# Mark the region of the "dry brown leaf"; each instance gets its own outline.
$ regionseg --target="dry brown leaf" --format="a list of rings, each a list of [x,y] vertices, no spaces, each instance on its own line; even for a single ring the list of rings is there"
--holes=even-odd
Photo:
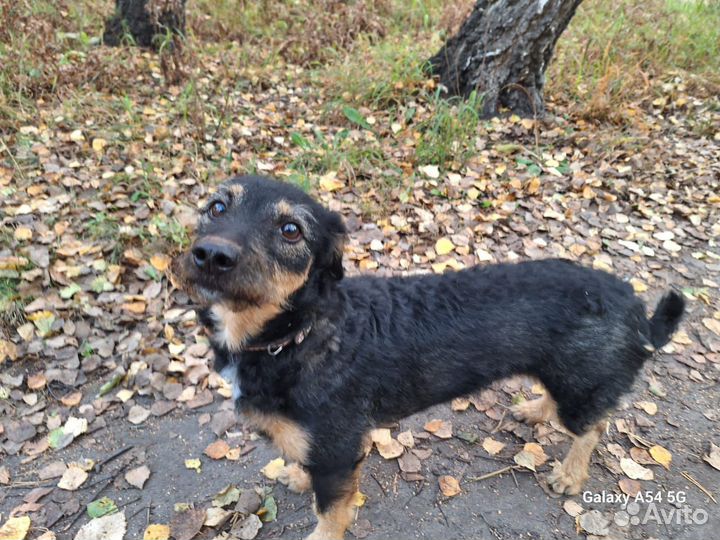
[[[720,336],[720,320],[712,318],[703,318],[702,322],[703,322],[704,326],[717,335]]]
[[[398,442],[407,448],[414,448],[415,444],[414,438],[410,430],[406,430],[406,431],[399,433],[397,437]]]
[[[563,503],[563,509],[572,517],[576,517],[584,512],[584,508],[580,504],[570,499]]]
[[[536,443],[531,442],[524,445],[524,451],[529,453],[533,455],[534,459],[534,463],[536,467],[542,466],[547,460],[548,456],[544,452],[542,446]]]
[[[376,443],[376,445],[378,452],[384,459],[389,460],[397,458],[403,454],[404,450],[404,446],[396,440],[391,438],[390,442],[387,444],[380,444]]]
[[[145,483],[151,474],[150,470],[147,466],[143,465],[138,467],[137,467],[130,470],[125,474],[125,478],[128,483],[133,486],[139,489],[143,489]]]
[[[465,411],[469,407],[470,403],[469,399],[462,397],[453,399],[451,403],[451,407],[453,411]]]
[[[440,489],[444,496],[449,497],[453,497],[457,495],[461,492],[460,486],[458,480],[452,476],[445,475],[439,477],[438,481]]]
[[[29,530],[31,523],[30,517],[26,516],[22,516],[20,517],[10,517],[0,528],[0,540],[24,540]]]
[[[88,477],[88,473],[78,466],[71,463],[65,471],[57,485],[60,489],[71,491],[77,490],[86,480]]]
[[[205,518],[206,513],[204,509],[197,509],[189,508],[182,512],[176,513],[171,520],[170,526],[172,537],[176,540],[190,540],[196,536],[202,528]]]
[[[495,455],[499,453],[506,445],[499,441],[497,441],[490,437],[486,437],[482,444],[483,448],[491,455]]]
[[[452,423],[448,421],[437,419],[433,419],[425,424],[424,429],[439,438],[444,439],[448,439],[452,437]]]
[[[633,480],[628,478],[622,478],[618,483],[620,488],[622,492],[632,497],[634,497],[642,490],[642,486],[637,480]]]
[[[516,464],[526,468],[534,472],[536,471],[535,464],[535,456],[530,451],[522,450],[514,456],[514,460]]]
[[[372,441],[377,444],[381,444],[385,445],[390,444],[392,438],[390,429],[384,428],[378,428],[380,429],[375,429],[370,432],[370,436]]]
[[[649,415],[653,416],[657,413],[658,409],[657,404],[653,402],[649,401],[638,401],[633,405],[637,408],[642,410]]]
[[[221,439],[218,439],[206,447],[204,451],[205,454],[213,459],[217,460],[225,458],[230,450],[228,443]]]
[[[716,469],[720,471],[720,448],[711,442],[711,448],[708,454],[704,455],[703,458],[706,462]]]

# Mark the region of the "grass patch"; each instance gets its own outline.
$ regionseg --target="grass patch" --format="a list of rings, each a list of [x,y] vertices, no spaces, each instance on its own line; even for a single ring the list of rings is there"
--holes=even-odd
[[[548,90],[550,94],[575,101],[587,115],[599,118],[612,118],[622,104],[634,99],[653,94],[653,82],[666,80],[675,75],[693,73],[685,79],[702,90],[720,90],[720,2],[698,0],[620,0],[616,2],[605,2],[601,0],[586,0],[581,6],[557,45],[555,58],[548,71]]]
[[[431,105],[431,116],[419,124],[418,128],[422,134],[416,149],[416,158],[419,164],[433,164],[440,165],[450,162],[457,162],[462,164],[475,153],[474,141],[480,118],[480,112],[482,108],[482,98],[474,91],[466,100],[460,99],[445,100],[441,98],[439,92],[435,92]]]

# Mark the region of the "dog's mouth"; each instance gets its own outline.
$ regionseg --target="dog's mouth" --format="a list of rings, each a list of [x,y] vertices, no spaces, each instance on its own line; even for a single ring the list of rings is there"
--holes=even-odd
[[[262,304],[262,299],[256,294],[250,292],[237,285],[238,277],[243,273],[239,270],[235,272],[227,278],[219,278],[200,271],[193,262],[191,254],[187,252],[174,258],[170,267],[170,279],[173,286],[185,292],[196,302],[205,305],[213,304],[221,301],[230,303],[237,306],[256,305]]]

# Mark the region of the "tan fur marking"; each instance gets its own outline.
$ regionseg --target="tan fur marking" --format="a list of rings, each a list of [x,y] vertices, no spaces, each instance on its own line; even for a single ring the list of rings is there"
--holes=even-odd
[[[530,424],[540,423],[551,420],[557,419],[557,404],[547,391],[540,398],[526,401],[513,406],[511,410],[516,419],[526,422]]]
[[[289,216],[293,215],[293,206],[289,202],[284,199],[280,199],[275,205],[276,214],[280,215]]]
[[[278,481],[284,484],[292,491],[298,493],[302,493],[311,488],[311,478],[308,472],[300,465],[296,463],[292,463],[285,466],[278,477]]]
[[[343,540],[345,532],[352,522],[355,514],[355,508],[353,504],[353,497],[359,486],[360,466],[358,465],[355,469],[347,485],[344,490],[342,498],[325,512],[317,514],[318,519],[318,523],[313,533],[306,538],[306,540]]]
[[[243,413],[252,425],[252,426],[268,435],[276,446],[290,459],[303,464],[307,463],[311,444],[310,434],[296,423],[280,415],[252,411]]]
[[[247,307],[241,311],[234,311],[222,304],[217,304],[212,307],[212,312],[218,324],[219,328],[215,336],[229,350],[239,350],[247,339],[259,333],[267,322],[280,314],[281,308],[277,305],[269,303],[264,305]]]
[[[244,186],[241,184],[230,184],[229,188],[237,199],[241,198],[244,194]]]
[[[605,429],[606,421],[602,421],[595,425],[584,434],[575,438],[567,455],[561,464],[556,466],[548,477],[548,481],[554,491],[561,494],[565,493],[573,496],[581,491],[582,486],[589,476],[588,470],[591,456]]]

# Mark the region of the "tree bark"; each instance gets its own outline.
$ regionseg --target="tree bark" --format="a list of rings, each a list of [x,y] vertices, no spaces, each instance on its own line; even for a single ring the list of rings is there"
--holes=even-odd
[[[127,34],[131,35],[135,43],[142,47],[148,47],[158,50],[162,41],[168,30],[172,33],[173,37],[185,35],[185,8],[186,0],[116,0],[116,12],[105,22],[104,43],[113,46],[119,45]]]
[[[544,111],[543,91],[546,69],[552,56],[555,44],[574,14],[581,0],[478,0],[469,16],[455,36],[448,40],[441,50],[429,60],[431,70],[452,95],[469,96],[474,90],[483,97],[483,115],[488,116],[496,115],[501,107],[505,107],[522,116],[540,116]]]

